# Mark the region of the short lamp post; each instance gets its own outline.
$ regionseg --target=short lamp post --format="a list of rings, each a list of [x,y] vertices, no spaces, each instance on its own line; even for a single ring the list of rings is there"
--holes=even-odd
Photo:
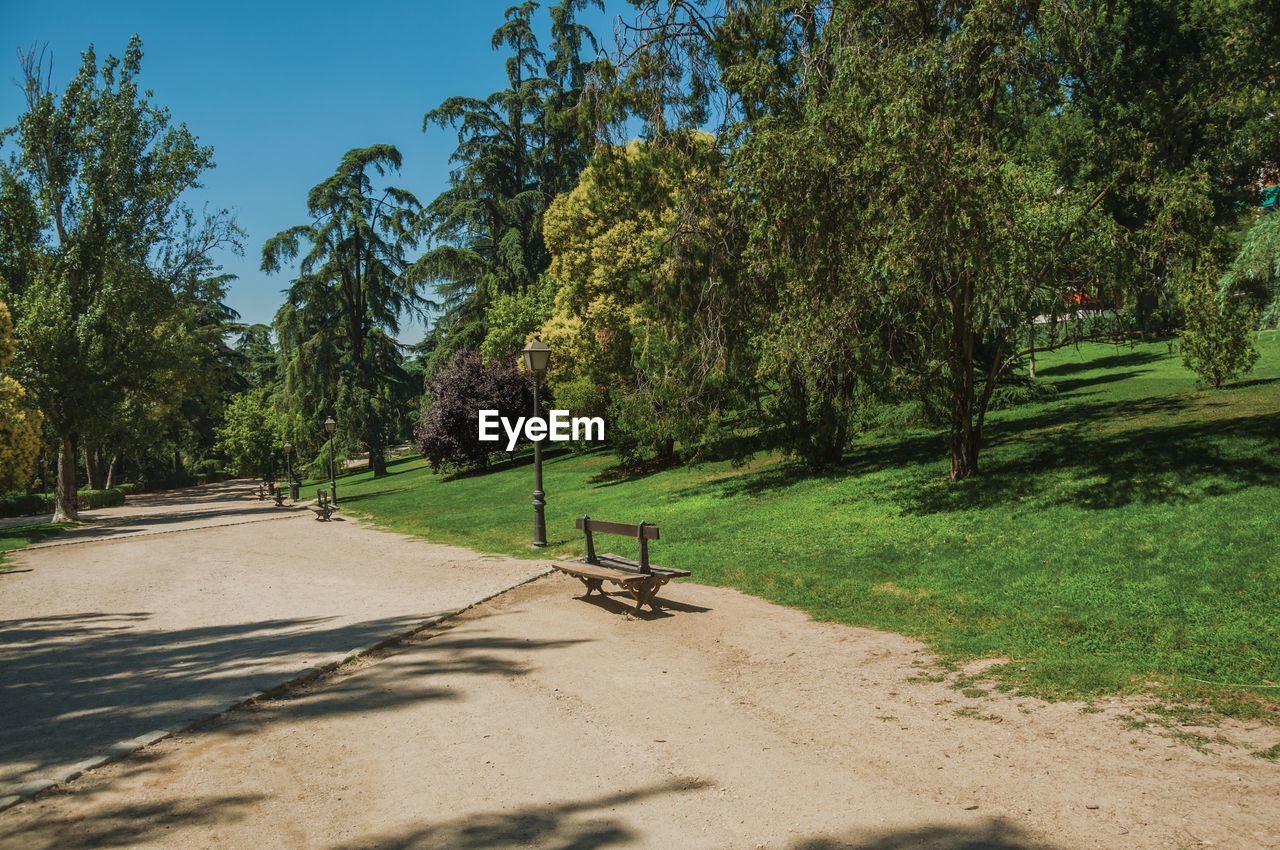
[[[336,496],[336,486],[333,455],[333,437],[336,426],[335,420],[330,416],[325,420],[324,425],[325,430],[328,436],[329,450],[330,501],[333,505],[337,505]]]
[[[534,523],[534,531],[533,548],[543,548],[547,546],[544,509],[545,505],[545,494],[543,490],[541,440],[534,439],[534,452],[535,486],[533,491]],[[533,402],[533,417],[539,417],[538,389],[542,377],[546,371],[550,353],[549,347],[536,336],[523,349],[524,366],[534,375]]]
[[[286,465],[286,486],[291,492],[293,479],[293,473],[291,463],[291,451],[292,447],[290,443],[286,442],[284,446]]]

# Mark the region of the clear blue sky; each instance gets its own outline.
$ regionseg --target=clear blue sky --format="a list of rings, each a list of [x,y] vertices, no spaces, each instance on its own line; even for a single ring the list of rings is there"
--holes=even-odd
[[[134,32],[142,36],[144,53],[140,83],[215,152],[216,168],[204,175],[204,188],[187,199],[190,206],[231,207],[248,235],[243,259],[227,252],[215,259],[238,277],[227,301],[248,322],[271,323],[291,274],[268,275],[259,271],[262,242],[278,231],[306,221],[306,191],[332,173],[346,150],[378,143],[394,144],[403,153],[404,167],[393,183],[414,192],[425,205],[445,187],[456,134],[436,127],[422,132],[423,114],[451,95],[484,96],[504,86],[503,55],[490,49],[489,42],[511,0],[455,3],[426,0],[341,2],[211,3],[150,2],[0,2],[0,127],[12,126],[25,107],[18,79],[17,49],[47,43],[53,55],[53,85],[60,90],[79,67],[81,52],[92,42],[100,60],[109,53],[120,56]],[[631,18],[625,0],[607,0],[608,13],[583,17],[607,50],[613,47],[616,16]],[[538,17],[537,35],[544,49],[549,39],[545,1]],[[416,342],[423,334],[422,325],[407,325],[400,332],[402,342]]]

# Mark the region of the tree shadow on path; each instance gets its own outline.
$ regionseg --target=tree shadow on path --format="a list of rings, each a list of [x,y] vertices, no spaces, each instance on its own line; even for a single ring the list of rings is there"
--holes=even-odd
[[[631,844],[642,837],[610,811],[616,807],[658,796],[701,790],[710,786],[707,781],[687,779],[581,800],[520,807],[515,809],[474,814],[437,824],[427,825],[399,834],[380,834],[333,846],[330,850],[352,850],[377,847],[381,850],[425,850],[432,848],[455,850],[496,850],[534,846],[567,850],[587,850]]]
[[[1001,818],[992,818],[977,826],[935,825],[903,830],[888,831],[870,838],[847,838],[821,837],[804,840],[789,846],[790,850],[1061,850],[1061,846],[1035,839],[1015,824]]]
[[[24,826],[0,828],[0,848],[21,848],[25,850],[86,850],[109,847],[133,847],[146,840],[155,838],[158,831],[199,828],[207,832],[219,826],[234,823],[242,818],[244,810],[267,799],[259,795],[204,796],[194,800],[167,800],[160,802],[110,806],[104,810],[87,815],[67,816],[52,815],[44,818],[34,827]]]
[[[428,613],[325,626],[330,617],[291,618],[181,629],[147,629],[148,612],[87,612],[0,622],[0,715],[5,721],[0,738],[0,795],[10,785],[18,785],[150,730],[180,725],[238,697],[275,687],[295,673],[356,647],[365,646],[409,630],[435,615]],[[465,663],[472,672],[511,675],[520,671],[478,655],[477,647],[455,646],[446,640],[436,645],[438,673]],[[429,688],[397,692],[396,703],[441,696]],[[488,648],[502,649],[501,641],[491,640]]]

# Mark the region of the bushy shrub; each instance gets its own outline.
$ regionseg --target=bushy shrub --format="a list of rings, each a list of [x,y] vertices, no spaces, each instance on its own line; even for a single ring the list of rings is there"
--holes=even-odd
[[[79,509],[92,509],[117,506],[125,504],[125,493],[117,487],[105,490],[80,490],[77,494],[77,501]]]
[[[1222,384],[1250,371],[1260,356],[1249,338],[1250,330],[1243,315],[1222,314],[1188,317],[1187,324],[1179,336],[1180,349],[1183,365],[1215,388],[1220,388]]]
[[[140,484],[129,482],[118,484],[115,489],[119,490],[127,496],[136,494],[142,492],[142,487]]]
[[[480,352],[463,350],[456,353],[446,369],[437,374],[429,383],[427,395],[429,405],[422,413],[421,423],[415,431],[415,443],[421,455],[427,459],[435,472],[450,464],[473,464],[488,468],[491,452],[505,449],[505,438],[498,442],[480,442],[478,434],[478,412],[483,409],[497,410],[499,415],[514,421],[519,417],[530,415],[532,404],[532,379],[519,370],[514,356],[486,364]]]
[[[37,515],[50,512],[52,503],[52,494],[46,499],[40,494],[29,494],[17,492],[0,497],[0,516],[9,517]]]

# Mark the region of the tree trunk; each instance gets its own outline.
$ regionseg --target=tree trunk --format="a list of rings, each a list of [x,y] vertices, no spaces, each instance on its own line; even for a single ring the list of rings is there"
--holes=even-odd
[[[375,478],[383,476],[387,474],[387,469],[385,452],[382,447],[370,448],[369,459],[369,464]]]
[[[657,442],[656,447],[657,459],[662,463],[669,463],[675,459],[674,442],[674,438],[666,438]]]
[[[955,481],[966,479],[976,474],[981,431],[974,426],[974,339],[971,327],[971,318],[974,289],[973,282],[967,278],[957,285],[950,298],[952,315],[952,335],[950,343],[951,399],[950,453],[951,457],[950,480]]]
[[[1032,316],[1029,327],[1029,376],[1032,380],[1036,378],[1035,347],[1035,320]]]
[[[62,436],[59,447],[57,475],[55,483],[55,506],[53,518],[54,522],[78,521],[76,470],[78,435],[74,432]]]
[[[112,454],[109,463],[104,484],[104,489],[111,489],[114,485],[119,458],[119,454]]]
[[[87,489],[94,490],[100,489],[101,481],[99,474],[99,456],[97,451],[86,442],[83,447],[84,462],[86,470],[86,479]]]

